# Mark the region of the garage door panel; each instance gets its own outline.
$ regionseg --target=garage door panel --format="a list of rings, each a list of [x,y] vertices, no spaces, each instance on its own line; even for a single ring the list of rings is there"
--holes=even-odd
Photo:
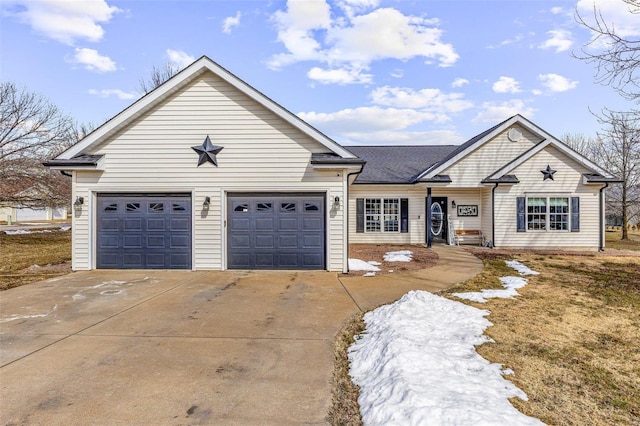
[[[275,257],[274,253],[255,253],[255,263],[256,267],[267,268],[274,268],[276,263],[275,262]]]
[[[295,234],[280,234],[279,237],[279,248],[297,248],[298,246],[298,235],[294,233]]]
[[[274,248],[274,235],[272,234],[268,234],[266,235],[256,235],[255,240],[255,247],[257,248],[268,249]]]
[[[146,243],[146,247],[150,249],[164,249],[165,247],[165,236],[163,235],[148,235],[147,238]]]
[[[118,231],[119,229],[119,220],[116,218],[112,218],[106,219],[104,218],[100,220],[98,225],[102,232],[103,231]]]
[[[255,230],[258,231],[273,231],[274,229],[274,222],[273,218],[265,218],[259,217],[255,219]]]
[[[170,241],[170,248],[174,249],[177,248],[186,248],[190,246],[190,242],[191,240],[189,236],[187,235],[172,235]]]
[[[325,194],[285,194],[255,193],[253,194],[229,194],[227,201],[227,220],[229,224],[227,240],[227,266],[232,269],[325,269]]]
[[[279,229],[282,231],[297,231],[298,229],[298,222],[297,218],[292,218],[286,217],[288,218],[279,218]]]
[[[142,219],[140,218],[128,218],[123,220],[123,230],[126,231],[131,231],[133,232],[142,230]]]
[[[147,221],[147,230],[152,231],[164,231],[165,229],[165,222],[166,222],[164,218],[148,218]]]
[[[191,197],[187,194],[150,194],[98,194],[97,231],[97,268],[173,269],[190,269],[192,256],[191,215]]]
[[[251,247],[250,242],[250,237],[248,234],[244,235],[240,235],[234,234],[230,236],[230,247],[236,249],[247,249]]]

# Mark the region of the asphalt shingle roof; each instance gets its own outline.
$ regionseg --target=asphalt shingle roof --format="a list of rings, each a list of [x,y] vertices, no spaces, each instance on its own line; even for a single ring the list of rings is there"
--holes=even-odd
[[[363,172],[356,179],[355,183],[412,183],[425,170],[435,163],[438,163],[459,147],[454,145],[441,145],[439,146],[348,146],[347,149],[366,162]]]

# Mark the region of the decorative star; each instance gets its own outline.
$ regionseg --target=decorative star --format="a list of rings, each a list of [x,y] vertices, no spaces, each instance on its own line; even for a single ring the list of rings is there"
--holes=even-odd
[[[553,178],[554,173],[556,173],[556,170],[551,169],[550,165],[549,164],[545,170],[541,170],[541,172],[543,175],[544,176],[543,181],[549,179],[554,180],[554,176]]]
[[[204,163],[209,162],[213,164],[217,167],[218,166],[216,156],[224,147],[213,145],[208,135],[201,146],[193,146],[192,149],[199,154],[199,158],[198,163],[198,167]]]

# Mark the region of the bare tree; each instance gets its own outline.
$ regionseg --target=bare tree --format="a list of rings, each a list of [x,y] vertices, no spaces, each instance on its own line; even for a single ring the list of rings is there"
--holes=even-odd
[[[77,127],[71,118],[62,112],[41,95],[31,92],[24,88],[19,89],[12,82],[0,82],[0,205],[18,204],[31,207],[41,207],[63,205],[69,200],[70,188],[69,178],[44,168],[40,162],[56,155],[76,142]]]
[[[151,73],[148,79],[142,78],[139,81],[139,88],[142,93],[146,94],[150,92],[156,88],[175,75],[180,71],[180,68],[172,63],[168,62],[163,67],[159,68],[153,66]]]
[[[594,149],[595,145],[600,141],[592,137],[589,137],[584,134],[580,133],[565,133],[560,136],[560,140],[562,141],[571,148],[581,154],[598,164],[598,160],[594,157]]]
[[[592,145],[594,158],[606,169],[624,180],[623,184],[615,185],[609,193],[608,207],[622,216],[622,240],[628,240],[627,228],[629,223],[639,222],[640,218],[640,116],[632,112],[619,112],[605,109],[598,118],[599,122],[604,126],[604,130],[598,133],[598,138],[600,142]]]
[[[595,34],[591,41],[584,46],[581,54],[573,54],[577,58],[596,65],[596,82],[613,87],[619,93],[626,98],[640,103],[640,39],[629,37],[624,37],[617,33],[614,23],[607,22],[594,2],[593,16],[594,21],[590,22],[576,10],[576,20]],[[640,0],[619,0],[626,3],[630,14],[636,14],[640,16]]]

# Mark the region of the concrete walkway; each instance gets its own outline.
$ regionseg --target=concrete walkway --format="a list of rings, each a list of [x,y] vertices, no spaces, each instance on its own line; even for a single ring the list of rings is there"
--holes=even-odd
[[[334,337],[344,320],[359,310],[394,301],[412,288],[436,291],[473,276],[481,270],[481,262],[459,248],[435,247],[440,259],[436,267],[412,273],[365,278],[340,276],[325,272],[90,271],[72,274],[0,292],[0,424],[243,424],[323,424],[330,405]]]

